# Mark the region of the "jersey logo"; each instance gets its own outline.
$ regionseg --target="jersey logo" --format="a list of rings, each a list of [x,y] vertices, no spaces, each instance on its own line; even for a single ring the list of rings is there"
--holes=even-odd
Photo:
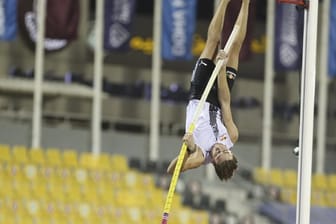
[[[230,71],[226,71],[227,75],[229,79],[235,79],[236,75],[236,74]]]
[[[200,60],[200,65],[204,64],[202,65],[207,66],[207,64],[205,62],[201,61]]]
[[[221,141],[225,141],[227,138],[227,136],[225,135],[221,135],[223,136],[220,136],[219,140]]]

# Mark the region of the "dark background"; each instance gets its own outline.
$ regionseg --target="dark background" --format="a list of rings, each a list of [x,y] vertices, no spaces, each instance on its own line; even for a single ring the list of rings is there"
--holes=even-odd
[[[152,38],[153,28],[153,22],[154,0],[137,0],[135,16],[132,27],[133,36],[139,36],[145,39],[148,38]],[[106,52],[105,63],[118,64],[129,67],[138,68],[151,68],[152,60],[151,55],[131,49],[129,51],[123,52]],[[239,72],[241,77],[255,79],[264,79],[264,52],[260,53],[253,52],[248,59],[242,60],[240,62]],[[197,9],[197,20],[195,33],[200,36],[205,40],[208,26],[213,14],[214,4],[214,0],[198,0]],[[252,38],[257,40],[265,35],[265,30],[266,0],[252,0],[254,5],[254,19],[252,32],[250,34]],[[170,61],[162,60],[162,67],[163,69],[186,73],[191,72],[197,59],[197,55],[190,61]],[[90,0],[90,18],[95,18],[95,0]],[[91,53],[88,60],[92,60],[93,54]],[[230,5],[228,9],[230,11]]]

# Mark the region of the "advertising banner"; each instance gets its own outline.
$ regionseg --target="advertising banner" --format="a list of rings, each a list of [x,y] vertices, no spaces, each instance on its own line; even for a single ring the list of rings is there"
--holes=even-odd
[[[193,36],[195,28],[196,16],[196,8],[197,0],[163,0],[162,39],[162,53],[163,59],[170,60],[192,60],[192,50]]]

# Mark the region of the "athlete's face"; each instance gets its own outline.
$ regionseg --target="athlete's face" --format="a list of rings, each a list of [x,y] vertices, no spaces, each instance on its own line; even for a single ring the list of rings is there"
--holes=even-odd
[[[225,161],[233,159],[233,157],[232,153],[228,148],[227,150],[226,146],[220,143],[217,143],[212,147],[211,152],[212,159],[215,164],[219,164]]]

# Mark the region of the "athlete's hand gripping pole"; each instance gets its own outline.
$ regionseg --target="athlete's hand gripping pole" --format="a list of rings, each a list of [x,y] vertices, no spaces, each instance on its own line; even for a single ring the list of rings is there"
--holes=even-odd
[[[187,147],[185,143],[183,143],[179,154],[177,162],[175,167],[170,185],[166,199],[163,215],[162,219],[161,224],[168,224],[168,218],[171,207],[175,189],[178,179],[182,165],[186,152]],[[195,125],[203,108],[205,102],[216,78],[218,76],[219,72],[222,68],[223,64],[223,60],[222,59],[218,61],[214,70],[204,91],[198,104],[191,123],[187,131],[191,133],[194,131]],[[224,52],[229,53],[232,45],[235,39],[239,29],[239,26],[235,25],[229,38],[224,48]]]

